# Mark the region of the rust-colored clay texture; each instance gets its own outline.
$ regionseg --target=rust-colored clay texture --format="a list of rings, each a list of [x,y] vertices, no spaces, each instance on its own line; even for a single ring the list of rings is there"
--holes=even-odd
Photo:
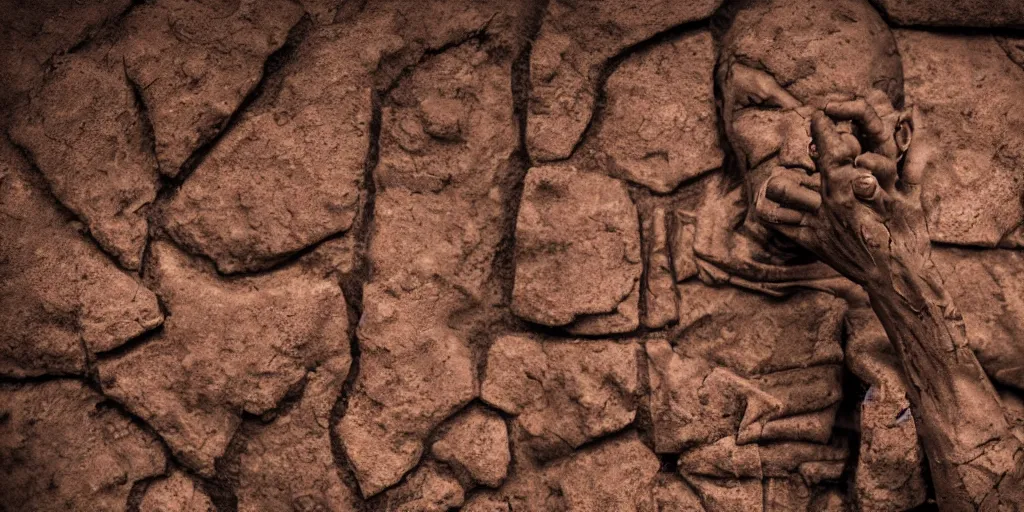
[[[0,0],[0,512],[1024,512],[1024,1],[1008,0]]]

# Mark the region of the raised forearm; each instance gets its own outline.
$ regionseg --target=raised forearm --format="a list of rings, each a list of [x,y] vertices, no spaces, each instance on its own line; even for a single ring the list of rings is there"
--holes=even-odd
[[[925,258],[919,263],[907,265],[895,261],[891,279],[865,286],[873,308],[884,326],[905,369],[911,401],[931,468],[938,499],[944,510],[984,510],[999,503],[1024,508],[1024,460],[1019,441],[1013,436],[1004,417],[997,394],[968,346],[962,318],[947,294],[931,262]]]

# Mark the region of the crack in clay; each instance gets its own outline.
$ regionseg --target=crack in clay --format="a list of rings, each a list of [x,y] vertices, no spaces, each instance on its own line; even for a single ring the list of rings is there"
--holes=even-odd
[[[81,40],[73,44],[64,51],[59,51],[52,55],[43,63],[43,67],[48,69],[53,67],[53,59],[62,55],[69,55],[77,53],[88,48],[95,42],[97,42],[119,30],[122,22],[138,7],[145,4],[146,0],[132,0],[130,4],[121,12],[102,23],[98,28]]]
[[[550,163],[569,160],[575,156],[580,148],[584,147],[595,133],[599,132],[603,124],[607,105],[607,82],[623,62],[635,54],[641,53],[664,43],[668,43],[680,39],[688,33],[708,26],[709,19],[702,19],[673,26],[657,33],[646,39],[625,47],[605,62],[595,83],[594,92],[594,99],[591,105],[591,115],[587,124],[567,157],[563,159],[552,160]]]
[[[175,195],[186,180],[206,159],[224,137],[233,130],[249,111],[266,93],[267,87],[280,78],[281,71],[293,60],[299,48],[309,35],[313,24],[310,15],[306,14],[290,28],[284,44],[265,59],[259,78],[239,104],[219,127],[214,127],[217,131],[215,135],[194,150],[182,164],[179,172],[173,179],[161,173],[162,186],[158,200],[165,204]]]
[[[366,197],[363,201],[361,214],[350,231],[356,242],[354,253],[356,262],[353,274],[341,285],[349,312],[349,340],[351,361],[348,373],[331,411],[328,430],[334,464],[345,486],[356,496],[360,493],[355,471],[344,450],[342,441],[334,427],[339,424],[346,411],[360,373],[361,349],[357,333],[360,319],[363,312],[363,288],[369,281],[372,270],[369,254],[369,249],[373,229],[377,189],[374,172],[379,161],[383,105],[380,93],[375,90],[371,94],[371,118],[369,132],[369,142],[364,163],[363,184]],[[360,502],[363,510],[368,510],[368,504]]]
[[[108,253],[95,238],[87,222],[61,201],[53,191],[53,186],[40,169],[32,152],[25,147],[14,142],[7,131],[3,129],[2,134],[8,144],[17,150],[29,167],[32,185],[48,200],[55,209],[60,217],[68,224],[77,224],[81,227],[76,230],[94,248],[109,259],[109,261],[119,269],[129,273],[133,272],[126,269],[120,264],[119,260]]]

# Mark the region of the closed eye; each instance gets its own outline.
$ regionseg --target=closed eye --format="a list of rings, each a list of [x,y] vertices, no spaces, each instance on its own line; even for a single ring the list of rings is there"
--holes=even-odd
[[[742,96],[737,106],[739,109],[755,107],[764,110],[781,110],[783,107],[778,98],[772,96],[762,97],[755,93],[749,93]]]

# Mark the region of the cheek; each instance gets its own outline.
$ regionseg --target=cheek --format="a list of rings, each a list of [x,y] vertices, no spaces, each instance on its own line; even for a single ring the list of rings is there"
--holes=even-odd
[[[798,114],[792,111],[759,110],[749,109],[740,113],[734,118],[728,131],[729,141],[743,168],[745,180],[750,193],[757,191],[779,163],[779,156],[785,157],[796,146],[800,146],[805,152],[807,147],[807,121]]]
[[[730,143],[737,156],[742,159],[745,167],[749,168],[758,164],[780,150],[783,140],[783,125],[786,121],[786,117],[783,113],[774,111],[745,110],[739,113],[733,119],[728,134]]]

